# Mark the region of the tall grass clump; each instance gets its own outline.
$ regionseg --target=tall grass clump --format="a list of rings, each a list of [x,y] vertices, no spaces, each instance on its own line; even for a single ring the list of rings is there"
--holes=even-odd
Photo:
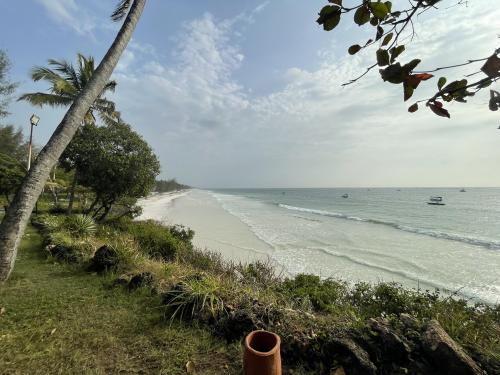
[[[158,222],[152,220],[142,221],[121,220],[113,225],[118,229],[131,235],[137,242],[140,246],[141,251],[153,258],[161,259],[167,261],[171,261],[175,259],[179,256],[192,250],[192,246],[191,241],[194,234],[192,230],[179,226],[167,227]]]
[[[174,287],[163,294],[165,307],[170,313],[170,318],[172,322],[177,316],[180,319],[192,319],[196,317],[201,317],[205,320],[208,318],[216,318],[222,314],[225,310],[225,305],[222,296],[224,288],[221,282],[218,278],[211,276],[210,275],[192,275],[177,283]]]
[[[64,225],[69,232],[73,235],[79,237],[85,237],[90,236],[95,234],[97,230],[97,226],[93,218],[87,215],[77,214],[78,215],[67,216]]]

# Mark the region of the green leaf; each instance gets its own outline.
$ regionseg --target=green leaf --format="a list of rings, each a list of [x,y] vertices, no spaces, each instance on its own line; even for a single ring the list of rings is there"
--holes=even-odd
[[[419,107],[418,108],[418,103],[416,103],[412,105],[408,108],[408,112],[413,113],[417,111]]]
[[[328,5],[322,8],[319,14],[319,18],[315,21],[324,27],[322,28],[327,31],[333,30],[340,22],[340,8],[336,5]]]
[[[492,80],[490,79],[483,81],[479,83],[476,87],[479,89],[488,87],[492,84]]]
[[[382,36],[383,36],[384,32],[383,28],[381,26],[377,26],[376,40],[378,41]]]
[[[369,22],[370,18],[370,13],[366,7],[362,6],[363,7],[358,8],[355,13],[354,16],[354,22],[358,25],[360,26]]]
[[[386,4],[378,2],[369,2],[368,5],[372,12],[374,16],[380,19],[384,19],[387,15],[389,13],[389,9],[387,8]]]
[[[415,59],[408,63],[403,66],[403,70],[407,72],[408,74],[414,70],[415,68],[421,61],[420,59]]]
[[[339,24],[341,16],[341,10],[338,6],[334,5],[332,6],[328,5],[328,6],[323,7],[319,14],[319,18],[317,19],[317,23],[324,26],[323,27],[325,31],[331,31]]]
[[[393,63],[400,54],[404,52],[405,48],[405,46],[404,45],[400,45],[396,47],[394,47],[390,50],[391,58],[391,63]]]
[[[403,83],[404,80],[406,76],[404,71],[400,63],[395,63],[397,64],[389,65],[388,67],[384,69],[380,69],[379,71],[383,80],[394,84],[398,84]]]
[[[348,52],[351,55],[353,55],[360,51],[362,47],[360,45],[356,44],[357,45],[353,45],[349,47]]]
[[[342,0],[329,0],[329,2],[335,4],[339,6],[342,6]]]
[[[388,34],[384,37],[382,44],[382,46],[385,46],[392,40],[393,34],[392,32]]]
[[[372,17],[370,20],[370,24],[373,26],[377,26],[379,23],[379,19],[376,17]]]
[[[414,88],[409,85],[405,82],[404,85],[404,101],[406,101],[413,96]]]
[[[446,84],[447,80],[445,77],[440,77],[438,81],[438,89],[441,91],[445,84]]]
[[[388,51],[384,49],[380,49],[376,51],[377,62],[379,66],[384,66],[389,65],[390,58],[389,55]]]
[[[387,8],[389,13],[391,12],[392,8],[392,2],[390,1],[386,1],[385,4]]]

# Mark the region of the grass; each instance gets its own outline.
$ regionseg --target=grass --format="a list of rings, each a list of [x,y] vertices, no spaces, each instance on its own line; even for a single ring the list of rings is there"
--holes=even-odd
[[[436,318],[453,339],[490,368],[500,369],[500,306],[470,305],[464,300],[441,296],[438,292],[409,290],[391,283],[349,285],[345,281],[330,279],[323,280],[313,275],[299,275],[289,280],[276,273],[272,264],[259,262],[246,265],[225,262],[219,254],[192,248],[192,231],[175,227],[163,227],[154,222],[122,222],[111,225],[98,225],[95,231],[69,231],[67,225],[73,219],[43,215],[32,222],[40,228],[44,240],[31,228],[24,240],[14,275],[0,292],[0,306],[8,310],[0,318],[0,373],[150,373],[177,374],[185,372],[185,364],[191,360],[198,366],[199,374],[237,374],[241,372],[241,348],[238,340],[255,328],[271,329],[283,337],[282,352],[285,366],[307,366],[313,371],[343,360],[342,354],[322,352],[321,348],[337,336],[363,337],[365,347],[384,346],[370,332],[370,318],[385,317],[397,334],[414,343],[416,356],[422,356],[419,338],[425,322]],[[113,271],[98,275],[85,272],[90,264],[97,262],[103,246],[118,261]],[[130,288],[132,278],[147,274],[152,282],[134,292],[112,285],[117,276]],[[418,319],[418,326],[408,330],[400,317],[404,312]],[[46,244],[51,246],[51,256],[40,250]],[[380,373],[392,373],[389,365]],[[295,375],[306,373],[295,368]]]
[[[101,277],[83,272],[80,268],[47,260],[41,250],[41,237],[30,227],[23,241],[12,278],[0,289],[0,306],[6,309],[0,317],[0,374],[115,374],[180,374],[186,372],[185,366],[188,361],[193,361],[200,374],[240,374],[241,362],[241,351],[239,343],[228,345],[219,341],[204,329],[173,322],[169,325],[164,319],[162,309],[157,308],[162,301],[144,288],[131,293],[121,288],[110,288],[106,286],[113,276]]]

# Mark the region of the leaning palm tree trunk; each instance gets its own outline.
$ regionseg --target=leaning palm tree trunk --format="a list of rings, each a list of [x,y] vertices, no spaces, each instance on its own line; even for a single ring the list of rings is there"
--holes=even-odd
[[[42,150],[17,192],[5,215],[0,227],[0,284],[8,279],[14,265],[19,244],[34,206],[53,167],[73,137],[89,108],[103,90],[104,86],[109,79],[122,53],[130,40],[144,7],[146,0],[134,0],[126,18],[113,43],[82,92],[75,100],[54,132],[49,141]]]

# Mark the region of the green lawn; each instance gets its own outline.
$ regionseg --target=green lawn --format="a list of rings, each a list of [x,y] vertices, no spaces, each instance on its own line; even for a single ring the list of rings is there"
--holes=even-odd
[[[185,374],[187,361],[194,361],[198,374],[239,374],[241,366],[241,350],[239,344],[227,346],[216,339],[205,329],[163,323],[159,299],[145,290],[130,293],[119,288],[108,288],[109,280],[74,268],[47,260],[41,249],[41,238],[31,227],[24,239],[18,257],[15,270],[7,284],[0,288],[0,308],[6,309],[0,317],[0,374]]]

